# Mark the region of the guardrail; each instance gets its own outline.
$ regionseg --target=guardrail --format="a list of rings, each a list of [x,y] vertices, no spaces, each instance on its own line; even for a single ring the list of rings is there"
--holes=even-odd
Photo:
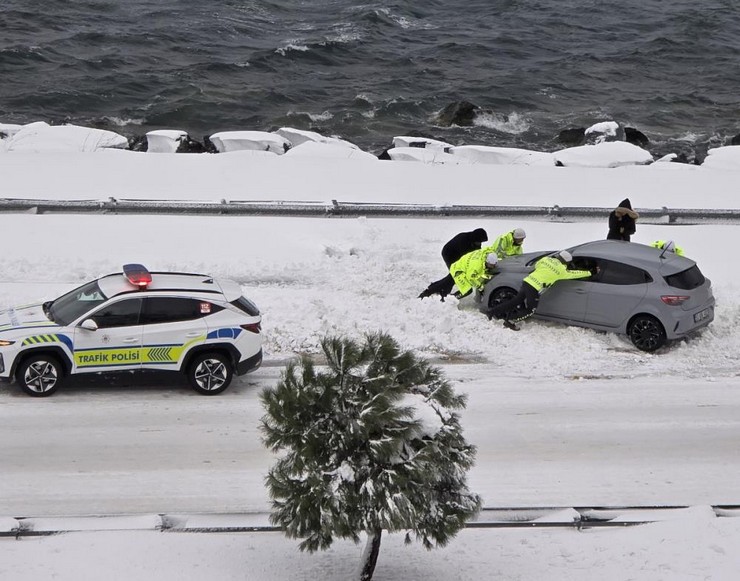
[[[256,512],[236,514],[154,514],[65,517],[23,517],[0,519],[0,537],[44,536],[68,532],[128,530],[157,530],[165,532],[208,533],[272,532],[281,530],[269,522],[269,513]],[[466,528],[571,528],[582,529],[604,527],[625,527],[681,518],[693,511],[712,511],[717,518],[740,517],[740,505],[715,505],[699,507],[683,506],[561,507],[483,508],[477,517],[466,524]]]
[[[20,199],[6,198],[0,199],[0,213],[33,213],[37,214],[60,213],[147,214],[178,214],[201,215],[314,217],[359,217],[363,216],[380,217],[455,217],[464,218],[475,217],[543,219],[557,221],[570,221],[606,219],[612,208],[577,206],[519,206],[412,204],[345,202],[336,200],[326,201],[251,201],[247,200],[195,201],[140,200],[110,198],[103,200],[66,200]],[[740,209],[695,209],[662,207],[658,208],[636,208],[642,223],[683,224],[712,223],[740,223]]]

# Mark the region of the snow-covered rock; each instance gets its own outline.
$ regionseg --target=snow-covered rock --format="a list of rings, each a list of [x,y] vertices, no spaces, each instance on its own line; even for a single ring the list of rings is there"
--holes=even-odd
[[[660,163],[673,162],[679,156],[675,153],[669,153],[660,158],[656,160],[655,159],[655,163]]]
[[[336,145],[337,146],[343,146],[352,149],[359,149],[359,147],[348,141],[334,137],[326,137],[316,132],[286,127],[283,127],[273,132],[288,140],[294,147],[307,142],[312,142]]]
[[[10,137],[4,140],[7,152],[92,152],[108,148],[126,149],[129,145],[126,137],[110,131],[71,125],[51,126],[44,122],[35,122],[23,126]]]
[[[392,161],[409,161],[420,162],[430,164],[451,164],[455,165],[472,163],[468,159],[462,156],[454,156],[438,148],[400,147],[393,147],[385,152]]]
[[[586,138],[591,138],[596,144],[604,142],[617,140],[622,141],[624,140],[624,131],[617,122],[611,121],[606,121],[595,124],[585,130],[585,134]]]
[[[396,148],[412,147],[423,148],[428,148],[444,150],[453,147],[452,144],[430,138],[406,136],[395,136],[393,139],[393,147]]]
[[[209,137],[211,141],[219,153],[230,152],[240,150],[254,150],[269,151],[276,154],[282,155],[291,147],[291,143],[284,137],[275,133],[260,131],[228,131],[214,134]]]
[[[706,159],[702,162],[702,167],[706,167],[714,169],[736,170],[740,170],[740,145],[735,145],[709,149]]]
[[[303,143],[290,149],[285,155],[292,157],[302,157],[345,159],[378,161],[378,158],[372,154],[356,148],[347,147],[346,145],[329,142],[305,141]]]
[[[555,165],[555,158],[551,153],[531,151],[523,149],[515,148],[470,145],[451,147],[448,153],[463,158],[474,164],[523,165],[551,166]]]
[[[569,148],[555,152],[553,156],[559,164],[568,167],[612,168],[633,165],[645,165],[653,162],[652,156],[648,151],[626,142],[615,141]]]
[[[158,153],[175,153],[183,140],[187,139],[188,135],[185,131],[179,130],[155,130],[146,133],[147,143],[147,152]]]
[[[0,123],[0,140],[6,139],[11,137],[24,126],[17,124],[8,124]]]

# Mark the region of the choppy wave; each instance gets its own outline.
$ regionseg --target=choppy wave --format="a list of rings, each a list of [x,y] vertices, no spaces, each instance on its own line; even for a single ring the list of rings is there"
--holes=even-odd
[[[289,120],[301,128],[343,137],[376,153],[389,146],[393,136],[415,131],[453,143],[475,143],[552,151],[559,131],[612,119],[641,130],[658,150],[670,143],[725,144],[740,131],[737,107],[740,77],[733,74],[740,51],[740,21],[725,0],[707,0],[701,3],[626,0],[616,4],[592,4],[587,11],[576,1],[519,3],[506,0],[428,1],[423,4],[374,0],[306,3],[301,0],[214,0],[196,5],[167,0],[153,4],[139,0],[119,4],[47,2],[42,10],[28,10],[26,0],[4,0],[0,5],[0,123],[23,123],[39,120],[104,125],[131,135],[158,128],[178,128],[198,136],[225,129],[268,129]],[[483,111],[471,126],[439,125],[435,116],[448,105],[466,100]]]

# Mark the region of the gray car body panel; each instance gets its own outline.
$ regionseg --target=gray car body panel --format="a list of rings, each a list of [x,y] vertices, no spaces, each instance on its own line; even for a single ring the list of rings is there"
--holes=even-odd
[[[596,265],[602,268],[598,274],[587,279],[559,281],[541,295],[539,306],[534,318],[623,334],[627,333],[631,322],[637,315],[646,314],[655,317],[662,323],[668,340],[678,339],[707,326],[714,318],[714,299],[709,278],[693,289],[677,288],[669,285],[664,278],[689,270],[696,264],[693,260],[638,243],[608,240],[600,240],[583,244],[567,249],[573,256],[573,269],[590,268]],[[524,277],[533,270],[536,260],[554,251],[539,251],[506,258],[500,261],[493,277],[477,296],[480,310],[487,312],[491,295],[499,289],[506,288],[519,291]],[[668,305],[660,298],[666,295],[689,296],[681,305]],[[695,322],[694,315],[709,309],[704,319]],[[642,273],[649,275],[641,280]],[[632,284],[616,284],[628,281]]]

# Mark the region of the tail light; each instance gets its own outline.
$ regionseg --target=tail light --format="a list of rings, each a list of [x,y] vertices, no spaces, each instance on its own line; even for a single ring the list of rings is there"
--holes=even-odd
[[[257,323],[253,323],[241,325],[241,328],[245,330],[253,333],[258,334],[261,332],[261,324],[262,323],[258,322]]]
[[[691,298],[689,296],[677,295],[663,295],[659,298],[666,304],[672,306],[678,306],[682,304]]]

